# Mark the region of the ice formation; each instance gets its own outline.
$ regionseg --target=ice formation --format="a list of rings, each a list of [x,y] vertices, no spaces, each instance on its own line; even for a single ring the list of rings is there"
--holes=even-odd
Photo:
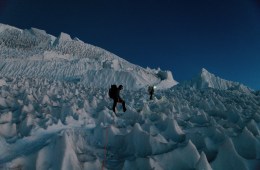
[[[63,33],[57,38],[46,33],[45,31],[33,28],[28,30],[22,30],[0,23],[0,169],[51,170],[61,169],[68,170],[81,170],[85,169],[98,170],[102,169],[113,170],[183,170],[187,169],[208,170],[257,170],[260,166],[260,147],[259,140],[260,112],[260,95],[243,85],[222,79],[203,69],[199,76],[189,82],[177,84],[169,71],[147,69],[134,65],[115,55],[100,48],[84,43],[78,39],[73,39],[68,35]],[[108,88],[110,84],[119,82],[127,88],[122,91],[122,96],[125,100],[127,105],[127,111],[122,113],[122,108],[118,106],[118,117],[111,110],[112,102],[108,95]],[[155,97],[150,101],[146,86],[151,84],[158,85],[159,89],[155,91]]]

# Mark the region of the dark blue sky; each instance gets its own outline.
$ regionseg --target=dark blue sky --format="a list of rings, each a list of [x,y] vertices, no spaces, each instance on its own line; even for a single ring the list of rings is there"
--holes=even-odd
[[[175,79],[179,81],[190,79],[198,73],[203,67],[215,74],[223,78],[243,83],[254,89],[260,89],[260,0],[90,0],[36,0],[0,0],[0,22],[24,29],[34,27],[46,30],[47,33],[58,36],[60,32],[65,32],[86,42],[103,48],[133,63],[144,67],[159,68],[172,71]]]

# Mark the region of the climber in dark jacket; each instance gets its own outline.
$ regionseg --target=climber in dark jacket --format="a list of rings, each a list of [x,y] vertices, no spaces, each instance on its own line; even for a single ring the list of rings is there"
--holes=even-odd
[[[113,111],[116,112],[115,109],[117,105],[117,103],[122,103],[124,113],[126,110],[125,102],[120,96],[120,90],[124,89],[123,88],[123,86],[122,85],[118,85],[120,86],[116,89],[115,93],[115,97],[112,99],[114,100],[113,107]]]
[[[150,95],[150,100],[154,99],[153,98],[154,90],[155,86],[149,86],[148,88],[148,92]]]

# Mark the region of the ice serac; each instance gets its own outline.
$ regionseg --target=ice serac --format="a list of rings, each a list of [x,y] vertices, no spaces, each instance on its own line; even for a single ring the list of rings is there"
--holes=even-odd
[[[203,153],[205,152],[202,152],[199,160],[196,165],[196,170],[212,170],[212,169],[209,163],[205,154]]]
[[[214,170],[226,170],[230,169],[243,170],[248,170],[248,168],[245,162],[245,158],[244,160],[241,156],[239,156],[234,147],[233,143],[230,138],[226,138],[225,142],[220,146],[219,151],[217,157],[212,163],[211,165]]]
[[[190,141],[188,141],[187,145],[181,148],[181,147],[174,150],[170,152],[160,155],[155,156],[155,160],[157,160],[162,168],[166,170],[179,169],[195,169],[196,164],[198,161],[200,156],[196,148],[192,142]]]
[[[22,30],[17,28],[2,24],[0,24],[0,75],[10,77],[17,77],[22,76],[30,78],[45,78],[55,80],[79,82],[87,85],[91,87],[107,88],[112,84],[122,84],[125,89],[136,89],[145,88],[149,85],[156,85],[161,89],[167,89],[177,84],[170,71],[166,71],[151,69],[146,69],[136,65],[132,64],[110,52],[98,47],[85,43],[77,38],[71,38],[71,36],[65,33],[62,33],[57,37],[47,34],[44,30],[34,28]]]
[[[162,133],[168,140],[168,138],[176,142],[179,142],[184,141],[185,137],[185,134],[179,126],[175,119],[168,119],[167,124],[167,129]]]
[[[123,90],[122,96],[127,102],[127,111],[123,113],[121,105],[117,105],[118,117],[110,110],[113,103],[107,94],[107,89],[97,88],[91,88],[83,84],[37,78],[16,77],[12,78],[2,77],[6,84],[0,88],[0,169],[81,169],[100,170],[105,161],[105,169],[120,169],[129,170],[133,169],[156,170],[212,169],[216,170],[243,169],[254,170],[259,169],[260,148],[259,143],[260,108],[259,97],[252,93],[243,93],[227,90],[223,91],[210,88],[205,90],[188,89],[177,86],[170,89],[156,92],[156,98],[150,101],[146,90],[130,91]]]
[[[244,128],[244,129],[241,134],[234,138],[233,141],[235,147],[239,155],[247,159],[256,159],[258,154],[257,152],[259,149],[259,142],[247,128]]]
[[[203,68],[198,76],[192,79],[188,84],[197,89],[201,89],[212,88],[222,90],[237,90],[245,92],[251,92],[252,90],[244,85],[240,83],[227,80],[221,78],[211,73],[204,68]]]

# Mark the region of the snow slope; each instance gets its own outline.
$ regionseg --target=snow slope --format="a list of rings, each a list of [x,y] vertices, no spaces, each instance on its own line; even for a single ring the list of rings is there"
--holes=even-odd
[[[79,81],[90,86],[106,88],[112,84],[117,83],[123,84],[126,89],[137,89],[145,87],[149,85],[156,85],[162,89],[172,87],[178,83],[174,80],[170,71],[155,70],[149,69],[145,69],[139,66],[132,64],[121,58],[105,50],[83,42],[77,38],[73,39],[68,34],[62,33],[57,38],[46,33],[45,31],[34,28],[22,30],[6,25],[0,23],[0,57],[1,61],[0,66],[0,75],[11,77],[16,77],[23,76],[33,78],[38,77],[42,77],[50,79],[72,81]]]
[[[34,46],[26,46],[26,42],[31,40],[26,39],[24,44],[18,44],[22,41],[10,40],[15,31],[20,39],[26,31],[0,24],[0,36],[10,38],[1,41],[0,94],[0,169],[49,170],[99,170],[103,169],[112,170],[194,170],[258,170],[260,166],[260,96],[258,92],[236,88],[238,84],[215,77],[203,68],[204,79],[197,79],[197,84],[208,82],[207,86],[194,86],[195,78],[190,82],[171,87],[174,81],[170,72],[146,69],[134,65],[110,53],[96,47],[85,44],[78,46],[73,43],[83,43],[77,39],[73,41],[68,35],[63,34],[58,38],[51,36],[40,30],[35,29],[27,30],[30,38],[33,31],[35,35],[46,37],[45,41],[35,41]],[[108,89],[103,83],[110,80],[104,76],[127,83],[127,87],[133,86],[134,88],[123,89],[121,96],[126,101],[127,111],[123,113],[120,103],[117,107],[117,116],[110,110],[113,103],[108,96]],[[156,90],[154,99],[150,100],[146,89],[139,88],[153,82],[162,86],[160,90]],[[104,62],[117,60],[121,63],[108,64],[101,68],[101,58]],[[66,41],[65,45],[59,46],[63,50],[58,50],[57,45]],[[100,79],[93,78],[103,74],[104,82]],[[96,55],[98,50],[102,51],[102,55]],[[86,54],[84,55],[71,55],[73,50],[76,54]],[[112,69],[114,76],[109,75]],[[10,36],[4,31],[10,31]],[[128,73],[127,68],[133,69]],[[81,65],[85,61],[87,66]],[[40,54],[45,54],[41,59]],[[68,48],[67,52],[61,53]],[[131,74],[133,79],[128,78]]]
[[[189,87],[197,88],[198,89],[212,88],[224,90],[230,89],[228,90],[237,90],[247,92],[252,92],[252,90],[244,85],[240,83],[227,80],[221,78],[209,72],[204,68],[203,68],[198,76],[192,79],[191,81],[187,82]]]

